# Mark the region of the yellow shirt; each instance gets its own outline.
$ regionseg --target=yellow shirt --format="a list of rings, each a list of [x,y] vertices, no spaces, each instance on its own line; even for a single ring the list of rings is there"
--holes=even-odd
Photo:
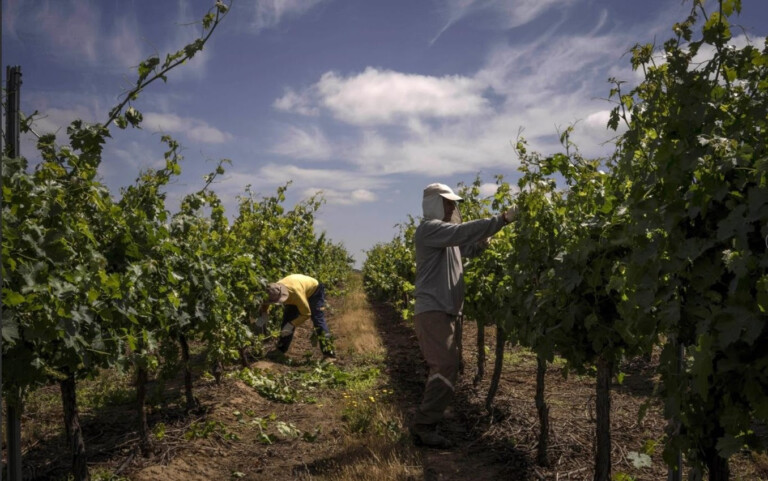
[[[311,277],[300,274],[292,274],[276,282],[285,286],[288,290],[289,294],[284,304],[294,305],[298,308],[299,316],[291,322],[297,326],[301,324],[309,318],[311,314],[308,298],[314,294],[319,284],[317,280]]]

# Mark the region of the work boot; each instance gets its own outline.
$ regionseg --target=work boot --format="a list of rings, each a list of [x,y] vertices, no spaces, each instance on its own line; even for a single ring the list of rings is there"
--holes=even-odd
[[[441,427],[445,432],[462,434],[468,431],[466,427],[461,423],[455,420],[446,419],[441,423]]]
[[[438,433],[435,425],[415,424],[410,427],[410,432],[417,446],[421,445],[434,448],[443,449],[448,449],[453,447],[454,443],[449,439],[443,436]]]
[[[266,353],[265,357],[269,360],[275,362],[284,364],[288,362],[289,358],[284,352],[279,349],[274,349]]]
[[[324,352],[322,355],[322,363],[325,364],[334,364],[336,360],[337,359],[335,354],[332,350],[328,352]]]

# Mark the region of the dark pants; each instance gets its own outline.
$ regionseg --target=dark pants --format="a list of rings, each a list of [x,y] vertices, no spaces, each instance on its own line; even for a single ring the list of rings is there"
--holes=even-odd
[[[324,285],[320,283],[313,295],[308,298],[311,314],[311,318],[321,351],[325,355],[334,355],[331,334],[327,326],[324,314],[325,298],[325,292]],[[298,308],[294,305],[285,304],[283,314],[282,327],[295,319],[299,316]],[[289,348],[293,338],[293,332],[289,335],[280,337],[277,344],[277,348],[281,351],[285,353]]]

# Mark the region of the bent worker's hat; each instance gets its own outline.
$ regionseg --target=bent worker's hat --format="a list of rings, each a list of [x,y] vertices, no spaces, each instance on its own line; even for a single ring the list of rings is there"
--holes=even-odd
[[[271,303],[282,303],[286,301],[288,297],[289,293],[287,288],[285,285],[278,283],[271,283],[267,286],[268,302]]]

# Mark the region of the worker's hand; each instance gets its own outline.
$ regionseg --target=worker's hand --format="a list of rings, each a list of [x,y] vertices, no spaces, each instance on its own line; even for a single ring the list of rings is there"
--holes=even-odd
[[[507,223],[512,223],[510,222],[514,221],[517,216],[518,211],[517,206],[513,205],[506,211],[505,211],[503,215],[504,219]]]
[[[291,322],[287,322],[283,327],[280,334],[281,337],[284,337],[292,335],[295,329],[295,327]]]

